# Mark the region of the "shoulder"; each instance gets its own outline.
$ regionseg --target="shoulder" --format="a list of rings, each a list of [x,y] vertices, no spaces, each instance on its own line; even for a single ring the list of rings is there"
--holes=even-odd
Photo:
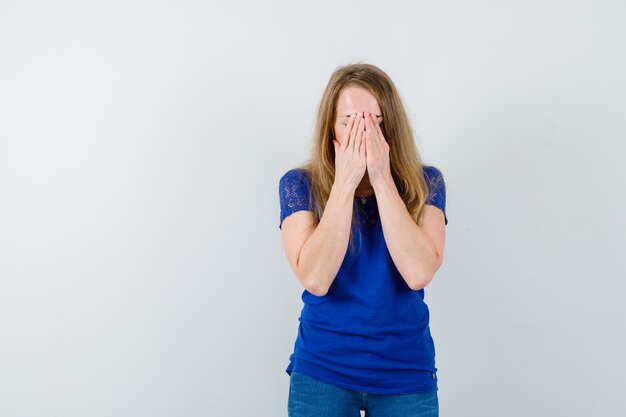
[[[427,183],[429,190],[434,193],[438,191],[445,194],[445,183],[443,175],[441,171],[437,167],[430,165],[424,165],[422,169],[424,174],[425,179]]]
[[[305,190],[309,191],[311,183],[310,174],[307,170],[300,168],[292,168],[285,172],[281,177],[279,181],[279,189],[283,192],[291,190],[294,191],[298,190],[301,192]]]
[[[300,200],[312,200],[311,193],[312,193],[311,180],[311,175],[306,169],[300,168],[292,168],[285,172],[281,177],[278,184],[279,192],[282,200],[292,200],[296,198]]]
[[[286,217],[295,212],[302,210],[307,210],[314,211],[315,203],[311,185],[309,172],[301,168],[293,168],[285,172],[281,177],[279,183],[280,213],[279,229],[281,226],[282,220]]]
[[[423,165],[422,170],[427,180],[431,181],[436,181],[443,180],[443,176],[441,171],[436,167],[431,165]]]
[[[428,203],[432,203],[443,208],[445,206],[446,192],[446,186],[442,172],[434,166],[427,165],[423,167],[424,174],[428,189]]]
[[[448,223],[446,212],[446,188],[442,172],[436,167],[429,165],[424,165],[423,170],[428,189],[428,195],[426,200],[426,204],[433,205],[440,208],[444,213],[445,224]]]
[[[302,168],[292,168],[285,172],[280,178],[280,182],[296,180],[305,181],[310,182],[310,175],[308,171]]]

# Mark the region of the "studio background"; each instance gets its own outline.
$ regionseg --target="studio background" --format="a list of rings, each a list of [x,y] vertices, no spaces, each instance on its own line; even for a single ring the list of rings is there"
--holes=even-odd
[[[360,61],[375,64],[391,75],[403,99],[424,161],[441,169],[447,185],[447,218],[444,264],[426,290],[438,370],[441,416],[618,416],[626,413],[624,390],[626,327],[624,243],[626,103],[626,4],[621,1],[519,1],[261,2],[127,1],[103,2],[63,1],[0,1],[0,415],[9,417],[286,416],[289,378],[285,371],[296,336],[303,288],[290,269],[280,243],[278,185],[279,176],[308,157],[317,105],[330,75],[337,66]]]

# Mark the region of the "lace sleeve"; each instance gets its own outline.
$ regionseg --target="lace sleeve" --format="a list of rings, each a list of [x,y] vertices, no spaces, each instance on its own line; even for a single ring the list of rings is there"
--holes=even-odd
[[[280,178],[279,183],[280,211],[279,229],[281,229],[282,223],[284,219],[291,214],[301,210],[307,210],[314,211],[314,204],[312,200],[310,182],[310,178],[306,170],[295,168],[288,171]]]
[[[446,191],[444,178],[440,170],[432,166],[425,166],[424,168],[425,178],[429,188],[429,196],[426,204],[433,205],[441,209],[444,214],[445,223],[447,226],[448,221],[445,209],[446,203]]]

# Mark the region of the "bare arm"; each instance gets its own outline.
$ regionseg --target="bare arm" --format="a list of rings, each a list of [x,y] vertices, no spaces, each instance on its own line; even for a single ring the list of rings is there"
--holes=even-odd
[[[294,217],[283,231],[283,242],[293,268],[302,284],[313,294],[320,296],[326,295],[340,268],[348,247],[352,220],[355,190],[362,179],[366,169],[365,146],[361,146],[364,127],[364,116],[360,113],[351,115],[341,136],[333,140],[335,155],[335,178],[323,215],[318,225],[314,227],[313,212],[296,217],[296,212],[289,217]]]
[[[283,244],[293,270],[304,287],[314,295],[321,296],[326,294],[337,274],[345,256],[347,250],[350,231],[355,189],[349,186],[343,186],[335,183],[332,188],[322,217],[316,228],[313,211],[302,211],[294,213],[283,220],[282,229],[282,236]]]
[[[416,224],[407,209],[397,190],[392,178],[388,178],[374,185],[384,237],[392,259],[396,267],[410,288],[415,291],[419,290],[429,284],[442,262],[445,235],[444,215],[440,208],[427,205],[424,217],[420,225]]]

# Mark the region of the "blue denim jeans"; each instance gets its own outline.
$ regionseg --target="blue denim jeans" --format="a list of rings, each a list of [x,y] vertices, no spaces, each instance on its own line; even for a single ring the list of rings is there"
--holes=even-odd
[[[365,410],[364,417],[438,417],[439,409],[437,392],[410,394],[378,394],[366,393],[343,388],[321,381],[303,373],[292,371],[290,381],[288,404],[288,417],[361,417],[360,411]]]

